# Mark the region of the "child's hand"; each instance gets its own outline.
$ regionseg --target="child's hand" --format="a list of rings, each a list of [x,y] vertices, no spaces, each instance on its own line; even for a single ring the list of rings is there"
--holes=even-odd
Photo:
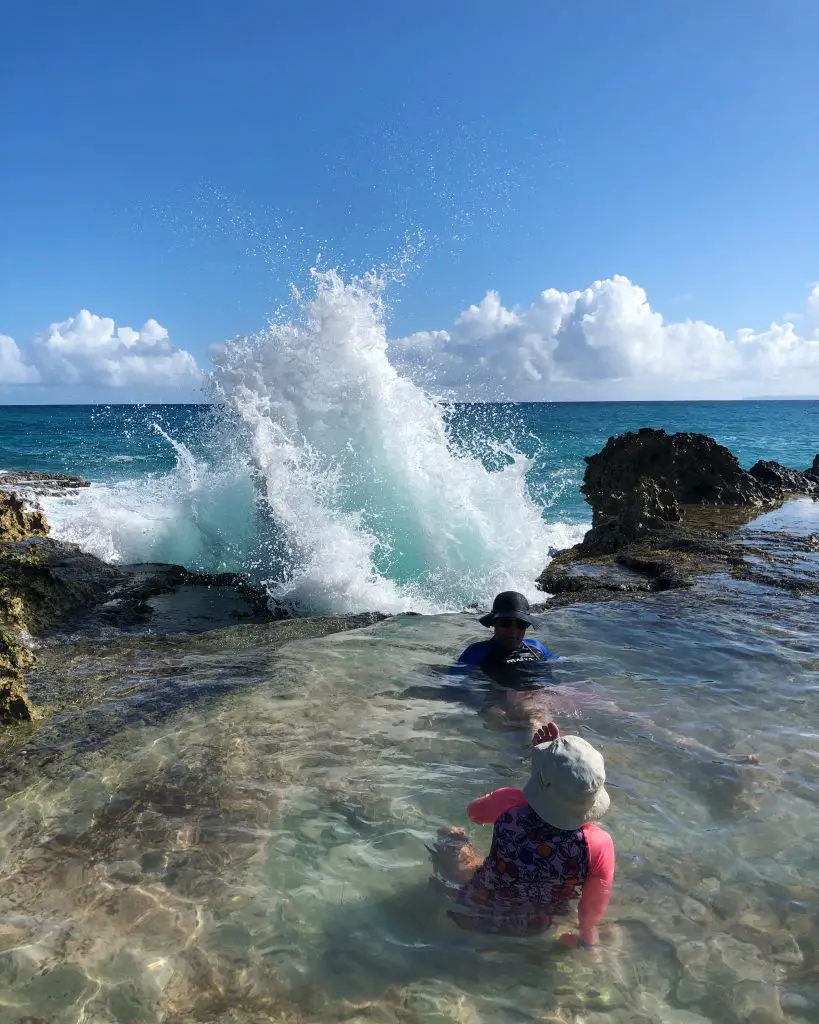
[[[554,722],[550,722],[545,725],[537,728],[533,736],[532,741],[532,746],[538,746],[544,743],[552,742],[559,738],[559,728]]]

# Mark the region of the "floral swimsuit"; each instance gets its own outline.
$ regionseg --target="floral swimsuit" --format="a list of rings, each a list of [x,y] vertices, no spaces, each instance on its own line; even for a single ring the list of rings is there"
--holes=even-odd
[[[458,895],[455,908],[448,915],[464,929],[508,935],[533,935],[550,927],[554,917],[569,915],[571,901],[581,895],[578,911],[582,935],[602,920],[609,901],[614,871],[614,845],[610,835],[594,824],[587,824],[576,830],[559,830],[543,821],[527,803],[521,790],[504,788],[472,802],[469,807],[469,818],[480,824],[494,823],[493,841],[489,855]]]

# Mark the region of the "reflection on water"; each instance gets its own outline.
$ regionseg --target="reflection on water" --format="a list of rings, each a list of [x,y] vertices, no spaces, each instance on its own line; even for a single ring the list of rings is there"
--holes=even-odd
[[[519,784],[527,777],[527,734],[490,731],[474,710],[456,701],[406,696],[407,688],[444,685],[434,670],[482,631],[467,616],[400,617],[358,632],[300,641],[271,653],[263,627],[244,627],[242,649],[203,637],[73,652],[72,671],[97,674],[103,691],[119,672],[128,682],[95,713],[105,726],[94,743],[95,715],[78,717],[83,736],[56,725],[38,737],[36,773],[24,774],[19,751],[0,814],[0,1022],[11,1024],[305,1021],[498,1022],[759,1022],[819,1020],[819,861],[816,857],[819,743],[817,602],[746,584],[716,585],[708,603],[700,591],[670,594],[630,605],[574,606],[542,617],[540,636],[566,659],[556,667],[558,715],[604,750],[611,783],[612,811],[606,822],[618,845],[618,875],[600,952],[567,952],[550,937],[524,941],[470,935],[447,922],[424,847],[442,824],[462,823],[484,850],[490,834],[466,822],[466,802],[500,784]],[[204,678],[237,681],[188,707],[182,702],[137,722],[125,699],[140,673],[158,687],[180,677],[180,665]],[[754,750],[762,764],[748,767],[713,762],[704,747],[728,754]],[[115,730],[104,724],[118,713],[134,723]],[[681,750],[673,737],[692,738],[704,746]]]

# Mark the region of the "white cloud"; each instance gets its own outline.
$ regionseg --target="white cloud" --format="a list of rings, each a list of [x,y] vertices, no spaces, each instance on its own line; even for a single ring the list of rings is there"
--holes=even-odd
[[[154,390],[173,390],[190,388],[200,381],[201,373],[192,354],[171,344],[168,331],[155,320],[149,319],[139,331],[128,326],[117,327],[114,320],[82,310],[76,316],[51,325],[48,331],[35,337],[27,349],[21,350],[12,338],[0,335],[0,384],[25,384],[40,383],[50,386],[94,386],[116,389],[149,386]]]
[[[85,309],[76,316],[50,326],[48,332],[36,338],[31,347],[32,355],[45,381],[120,387],[148,384],[172,387],[193,384],[200,376],[196,361],[190,353],[171,344],[167,330],[151,318],[139,331],[127,326],[118,328],[113,319],[98,316]]]
[[[734,397],[773,383],[776,393],[819,392],[819,284],[812,291],[798,332],[793,323],[773,324],[766,331],[740,330],[732,337],[702,321],[665,322],[661,314],[651,308],[644,290],[623,276],[615,276],[583,290],[567,293],[548,288],[527,309],[505,309],[497,292],[488,292],[481,303],[461,313],[450,330],[418,333],[391,343],[391,356],[414,373],[459,393],[462,397],[542,400],[570,397]]]
[[[649,304],[645,291],[624,276],[615,276],[580,291],[545,290],[527,307],[508,309],[494,290],[460,314],[450,329],[418,333],[390,342],[390,359],[420,381],[462,398],[511,400],[667,398],[727,398],[760,395],[819,395],[819,283],[813,287],[802,312],[764,330],[742,329],[731,335],[700,320],[668,321]],[[167,330],[153,318],[138,330],[82,309],[76,316],[52,325],[25,347],[0,334],[0,383],[6,396],[38,393],[38,400],[74,400],[79,388],[94,390],[95,400],[120,400],[117,396],[142,400],[197,399],[202,376],[193,354],[172,344]]]
[[[24,360],[23,354],[12,337],[0,333],[0,384],[27,384],[39,382],[40,377],[36,367],[26,364]]]

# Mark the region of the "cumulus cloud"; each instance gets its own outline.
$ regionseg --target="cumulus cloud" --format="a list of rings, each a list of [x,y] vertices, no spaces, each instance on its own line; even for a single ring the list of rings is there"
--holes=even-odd
[[[94,386],[115,389],[149,386],[154,390],[189,388],[199,382],[201,375],[195,359],[191,353],[172,345],[167,330],[154,319],[149,319],[139,331],[128,326],[118,327],[113,319],[97,315],[82,309],[76,316],[51,325],[47,331],[35,337],[24,352],[10,337],[0,335],[0,384],[32,384],[71,386]]]
[[[168,331],[152,318],[139,331],[127,326],[118,328],[113,320],[82,309],[77,316],[51,326],[48,332],[36,338],[32,346],[32,354],[44,380],[119,387],[150,383],[163,385],[190,384],[200,376],[194,357],[187,351],[176,348],[170,343]]]
[[[0,384],[25,384],[36,383],[41,379],[37,368],[27,364],[24,360],[23,354],[12,337],[0,333]]]
[[[668,321],[650,305],[644,289],[622,276],[614,276],[580,291],[545,290],[528,306],[508,309],[494,290],[460,314],[450,328],[416,333],[390,342],[390,360],[419,381],[463,399],[516,400],[666,398],[735,398],[753,396],[819,395],[819,283],[812,288],[803,310],[763,330],[743,329],[731,334],[700,320]],[[96,399],[118,400],[117,395],[142,400],[167,400],[168,395],[196,398],[202,376],[193,354],[172,344],[167,329],[151,318],[138,331],[82,309],[76,316],[55,324],[24,346],[0,334],[0,385],[7,385],[3,396],[37,394],[47,400],[75,400],[80,388],[92,389]]]
[[[720,329],[701,321],[668,322],[650,306],[645,290],[622,276],[615,276],[581,291],[563,292],[548,288],[526,309],[507,309],[496,292],[488,292],[482,301],[460,314],[451,329],[417,333],[390,343],[392,357],[411,372],[458,392],[464,397],[545,400],[554,397],[694,397],[702,393],[732,397],[731,390],[772,384],[791,390],[819,392],[819,285],[813,288],[798,330],[792,322],[774,323],[766,331],[741,330],[731,337]]]

